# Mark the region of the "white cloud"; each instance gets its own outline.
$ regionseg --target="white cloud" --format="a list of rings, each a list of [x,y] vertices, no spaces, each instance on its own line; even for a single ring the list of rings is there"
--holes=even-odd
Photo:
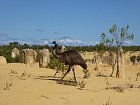
[[[126,41],[123,43],[130,45],[133,43],[130,41]]]
[[[128,46],[137,45],[135,42],[131,41],[128,41],[128,40],[124,42],[124,45]]]
[[[36,45],[34,44],[39,45],[51,45],[51,41],[52,42],[55,40],[57,41],[59,45],[63,45],[68,46],[66,45],[75,46],[82,46],[95,45],[99,43],[98,41],[94,42],[85,42],[80,40],[74,39],[69,38],[71,37],[63,37],[58,39],[47,39],[45,38],[37,40],[32,40],[34,39],[30,40],[23,40],[12,38],[8,37],[10,38],[5,38],[2,40],[0,42],[1,45],[5,44],[9,44],[10,42],[14,42],[14,41],[18,42],[22,45],[26,43],[27,44],[32,45]]]
[[[79,40],[65,39],[60,39],[62,40],[58,40],[58,42],[65,43],[81,43],[81,41]]]

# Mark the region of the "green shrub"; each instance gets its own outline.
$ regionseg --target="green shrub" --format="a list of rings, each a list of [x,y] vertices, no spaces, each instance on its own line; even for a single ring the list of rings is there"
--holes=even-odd
[[[57,59],[55,57],[51,56],[50,61],[48,64],[48,66],[50,69],[54,69],[57,70],[58,73],[59,71],[62,72],[66,71],[68,68],[69,67],[63,64],[65,63],[62,63]]]

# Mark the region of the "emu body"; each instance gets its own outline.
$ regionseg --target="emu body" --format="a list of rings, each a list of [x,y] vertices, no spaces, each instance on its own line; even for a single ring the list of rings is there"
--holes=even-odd
[[[74,69],[75,68],[72,68],[75,64],[76,65],[80,65],[83,69],[87,69],[87,65],[82,57],[78,52],[74,50],[70,50],[60,53],[57,52],[57,45],[56,41],[53,41],[53,43],[51,43],[56,45],[53,47],[53,55],[63,63],[66,65],[69,65],[68,69],[65,74],[64,74],[60,80],[60,81],[63,80],[63,79],[67,74],[69,71],[70,73],[71,67],[73,71],[75,83],[76,81],[76,77]]]

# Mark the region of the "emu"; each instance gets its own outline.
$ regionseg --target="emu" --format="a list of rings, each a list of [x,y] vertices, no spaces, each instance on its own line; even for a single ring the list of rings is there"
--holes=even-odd
[[[69,66],[67,71],[66,72],[62,77],[60,80],[61,82],[67,74],[67,73],[71,72],[70,71],[72,67],[75,83],[76,81],[76,77],[74,69],[74,67],[72,66],[76,65],[80,65],[83,69],[87,69],[87,65],[82,57],[78,52],[74,50],[70,50],[60,53],[57,52],[57,46],[58,48],[56,41],[53,41],[52,44],[54,44],[53,50],[52,54],[53,52],[54,57],[58,59],[63,63],[64,63],[64,64]]]

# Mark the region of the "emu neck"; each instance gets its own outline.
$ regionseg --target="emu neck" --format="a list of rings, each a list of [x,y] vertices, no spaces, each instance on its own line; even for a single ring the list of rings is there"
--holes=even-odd
[[[52,52],[54,56],[55,57],[60,60],[62,60],[61,53],[58,53],[57,50],[57,44],[55,44],[55,46],[53,48],[53,52]]]
[[[60,57],[60,55],[57,51],[57,49],[54,49],[52,53],[53,53],[53,54],[58,60]]]

